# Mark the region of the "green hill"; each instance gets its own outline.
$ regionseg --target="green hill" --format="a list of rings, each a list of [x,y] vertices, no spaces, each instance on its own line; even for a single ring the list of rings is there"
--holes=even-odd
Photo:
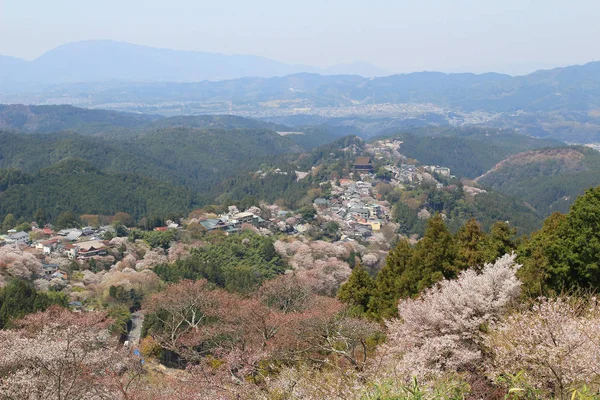
[[[578,146],[553,149],[535,150],[514,155],[501,162],[477,179],[480,184],[501,192],[514,196],[528,203],[543,215],[548,215],[555,211],[566,212],[576,197],[582,195],[587,188],[600,185],[600,153],[589,148]]]
[[[64,160],[33,175],[29,175],[7,170],[0,170],[0,208],[0,215],[11,213],[19,217],[31,218],[37,209],[43,209],[50,221],[56,219],[61,212],[70,211],[76,214],[97,214],[110,215],[121,211],[130,213],[135,218],[150,215],[167,215],[171,213],[189,211],[195,203],[194,197],[188,189],[130,174],[115,174],[103,172],[84,160],[71,159]]]
[[[429,165],[441,165],[450,167],[452,174],[460,177],[475,178],[491,168],[497,163],[509,156],[526,150],[549,147],[555,147],[563,144],[557,141],[538,139],[502,129],[468,128],[424,128],[409,134],[398,135],[403,141],[400,152],[404,155],[416,159],[422,164]]]
[[[15,168],[33,174],[44,168],[66,159],[73,158],[83,159],[103,171],[113,173],[133,173],[160,180],[188,186],[198,191],[205,192],[213,185],[241,170],[258,169],[263,160],[288,153],[301,151],[302,147],[296,144],[287,136],[282,136],[273,131],[257,129],[214,129],[167,128],[151,130],[142,136],[123,139],[110,139],[102,137],[91,137],[67,132],[51,134],[35,134],[25,135],[16,133],[0,132],[0,168]]]
[[[48,133],[66,130],[71,130],[81,134],[90,135],[94,134],[115,135],[122,133],[125,129],[129,130],[145,125],[161,117],[148,115],[102,110],[95,110],[79,108],[67,105],[38,106],[22,105],[0,105],[0,129],[7,130],[16,130],[28,133]]]

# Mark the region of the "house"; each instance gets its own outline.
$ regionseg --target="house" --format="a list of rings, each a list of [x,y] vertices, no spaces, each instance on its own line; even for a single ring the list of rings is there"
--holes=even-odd
[[[78,248],[78,253],[77,258],[82,259],[88,259],[94,256],[102,256],[108,253],[107,243],[103,241],[95,240],[90,241],[80,242],[74,246]]]
[[[373,168],[372,161],[370,157],[358,157],[355,161],[354,165],[353,166],[354,171],[360,173],[369,173],[373,172]]]
[[[43,250],[42,251],[44,255],[48,255],[55,251],[57,248],[58,244],[58,240],[56,239],[52,239],[50,240],[42,241],[37,243],[36,245],[36,249],[41,250]]]
[[[44,273],[45,276],[50,276],[56,272],[59,268],[59,265],[57,264],[42,264],[42,269]]]
[[[23,231],[22,231],[14,233],[10,234],[9,234],[5,241],[8,243],[24,244],[28,242],[29,240],[29,234]]]
[[[369,219],[362,225],[368,226],[370,227],[372,231],[377,231],[381,230],[381,221],[377,219]]]
[[[218,230],[225,230],[229,227],[228,226],[225,222],[220,219],[218,219],[210,218],[199,222],[201,225],[209,231]]]
[[[82,230],[76,229],[65,229],[58,232],[56,233],[61,236],[65,236],[66,241],[75,241],[80,238],[83,234]]]
[[[450,175],[450,168],[446,167],[436,167],[433,172],[438,174],[442,176],[449,177]]]
[[[327,199],[323,198],[316,198],[313,204],[318,207],[327,207],[331,204],[330,203]]]
[[[377,218],[381,216],[381,206],[378,204],[372,204],[366,207],[368,208],[370,213],[369,217],[372,218]]]
[[[372,230],[371,232],[370,226],[360,225],[358,225],[354,227],[354,236],[364,238],[368,237],[372,235]]]
[[[88,259],[94,256],[102,256],[108,254],[108,242],[104,241],[96,240],[89,241],[73,244],[68,244],[64,246],[65,252],[68,258],[72,260],[79,259]]]
[[[252,223],[255,216],[253,213],[247,212],[241,212],[243,213],[238,213],[232,216],[232,219],[239,221],[239,223]]]
[[[68,280],[68,274],[65,272],[61,270],[56,270],[55,272],[51,274],[51,278],[57,278],[65,281]]]
[[[230,225],[232,225],[239,228],[242,224],[251,224],[257,227],[261,227],[264,226],[266,221],[261,217],[249,212],[244,212],[233,215],[229,221]]]
[[[349,210],[349,213],[358,217],[361,218],[365,219],[369,218],[370,214],[370,212],[368,208],[360,207],[362,208],[354,207]]]

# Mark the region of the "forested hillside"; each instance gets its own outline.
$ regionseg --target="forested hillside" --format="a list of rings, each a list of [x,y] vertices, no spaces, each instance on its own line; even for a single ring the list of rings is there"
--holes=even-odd
[[[198,191],[208,191],[212,185],[240,170],[258,169],[265,158],[290,153],[299,152],[302,148],[287,137],[268,130],[234,129],[217,129],[205,130],[189,128],[168,128],[149,131],[143,136],[122,139],[84,136],[72,133],[37,134],[25,135],[14,133],[0,132],[0,168],[15,168],[32,173],[65,159],[72,158],[84,159],[104,171],[118,173],[122,172],[139,174],[156,179],[168,181],[181,185],[188,185]]]
[[[365,142],[355,137],[346,137],[331,143],[345,129],[320,126],[297,127],[295,132],[284,126],[232,116],[206,116],[165,118],[142,121],[132,114],[115,113],[113,131],[85,131],[85,135],[73,132],[36,133],[0,132],[0,169],[13,170],[4,181],[4,199],[12,199],[11,205],[3,205],[3,210],[28,219],[39,208],[46,209],[53,218],[67,210],[84,213],[109,213],[121,202],[123,210],[139,218],[146,212],[166,214],[173,212],[187,213],[194,204],[219,204],[251,198],[255,201],[279,202],[293,209],[309,205],[321,190],[315,190],[321,183],[350,174],[355,157],[365,150]],[[465,196],[461,190],[455,192],[426,187],[390,197],[391,205],[397,207],[397,220],[402,221],[404,233],[423,233],[425,223],[417,218],[418,206],[433,212],[444,212],[449,218],[449,226],[454,230],[471,217],[477,217],[487,229],[497,220],[511,220],[520,232],[529,232],[539,226],[540,215],[547,215],[549,209],[564,209],[584,189],[596,183],[592,173],[573,179],[552,181],[552,192],[536,188],[538,183],[529,180],[531,173],[519,174],[527,193],[483,179],[481,183],[496,189],[474,197]],[[397,133],[385,137],[402,139],[400,153],[422,165],[444,165],[459,179],[479,176],[507,157],[525,150],[561,145],[553,140],[541,140],[500,129],[439,127],[411,129],[408,133]],[[106,186],[117,177],[128,176],[128,185],[116,185],[114,191],[124,190],[133,180],[139,183],[138,198],[125,201],[103,198],[95,192],[87,192],[88,202],[50,204],[59,192],[77,197],[81,193],[64,182],[73,180],[72,173],[61,166],[83,159]],[[78,126],[73,121],[85,121],[91,125],[105,112],[90,112],[70,107],[31,108],[32,113],[40,113],[52,121],[63,121],[53,125],[38,125],[34,130],[44,132],[52,126]],[[44,183],[43,170],[60,165],[61,179],[40,204],[33,204],[27,197],[32,193],[42,193],[51,185]],[[156,195],[146,187],[147,183],[154,188],[165,184],[169,193],[185,193],[180,201],[169,201],[152,198]],[[547,208],[560,196],[564,207]],[[295,171],[310,172],[306,178],[298,181]],[[17,177],[26,186],[8,185],[9,176],[13,183]],[[90,179],[90,171],[86,170],[81,180]],[[319,143],[325,144],[313,150],[305,151]],[[77,115],[73,120],[64,119],[69,114]],[[541,182],[539,188],[547,188],[546,183]],[[537,191],[543,194],[526,196]],[[402,203],[412,205],[407,210]]]
[[[85,135],[95,134],[114,135],[121,133],[123,129],[131,130],[149,123],[160,117],[143,114],[126,113],[113,111],[84,109],[66,105],[39,106],[19,105],[0,105],[0,130],[7,130],[11,129],[29,133],[48,133],[66,130],[72,130]]]
[[[153,215],[165,216],[174,213],[183,213],[192,208],[195,201],[192,192],[184,188],[135,175],[103,172],[84,160],[72,159],[59,162],[32,175],[19,174],[0,169],[0,214],[5,215],[10,214],[31,219],[38,209],[44,210],[48,221],[54,221],[62,213],[111,215],[117,212],[126,212],[137,218]]]
[[[587,188],[600,185],[600,154],[595,150],[583,147],[566,147],[554,149],[537,150],[514,155],[499,163],[495,167],[478,178],[478,182],[493,189],[520,199],[528,203],[545,216],[555,211],[566,212],[576,197],[582,195]]]
[[[403,154],[424,164],[442,165],[450,167],[454,175],[473,179],[487,171],[497,163],[509,156],[527,150],[548,147],[556,147],[562,143],[554,140],[544,140],[530,137],[507,130],[476,128],[467,129],[423,128],[412,133],[399,136],[403,140],[402,149]]]

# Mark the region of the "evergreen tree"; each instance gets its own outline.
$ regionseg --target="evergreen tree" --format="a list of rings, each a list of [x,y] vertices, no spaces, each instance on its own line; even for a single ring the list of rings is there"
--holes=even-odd
[[[360,263],[358,263],[352,272],[347,282],[341,286],[338,292],[338,298],[343,302],[347,304],[351,307],[351,313],[355,315],[365,315],[368,309],[368,305],[375,288],[374,281],[368,273]]]
[[[563,268],[556,268],[554,264],[562,257],[560,253],[566,249],[563,244],[560,236],[566,221],[566,214],[555,213],[546,219],[543,226],[540,230],[533,233],[530,239],[524,241],[518,249],[519,256],[518,260],[523,266],[518,272],[518,277],[523,283],[523,292],[526,296],[537,297],[544,295],[552,295],[556,293],[556,289],[563,290],[567,271]]]
[[[31,283],[22,280],[14,279],[5,286],[0,289],[0,329],[5,328],[10,325],[10,321],[22,318],[28,314],[39,311],[43,311],[51,305],[55,304],[67,307],[67,297],[62,293],[57,293],[49,292],[47,293],[37,292]]]
[[[568,268],[568,273],[565,284],[570,288],[576,286],[595,289],[600,287],[600,186],[587,191],[584,195],[577,199],[567,215],[567,220],[560,232],[560,236],[564,239],[567,252],[556,256],[559,261],[557,267],[561,269]]]
[[[485,243],[487,239],[485,232],[483,232],[479,223],[473,218],[466,222],[459,230],[455,236],[455,238],[457,249],[456,267],[461,270],[471,267],[483,267],[484,263],[488,260],[485,253]]]
[[[546,220],[542,229],[534,233],[530,239],[521,245],[519,249],[519,261],[524,265],[519,272],[520,278],[524,281],[525,291],[532,296],[545,295],[551,295],[565,291],[577,290],[581,288],[586,289],[597,290],[600,286],[600,187],[586,191],[585,195],[576,200],[567,216],[556,212]]]
[[[375,280],[375,289],[369,305],[369,313],[379,319],[388,319],[397,315],[398,310],[397,305],[400,298],[407,295],[407,291],[404,285],[403,276],[411,264],[413,255],[413,250],[408,241],[405,239],[400,241],[392,251],[387,255],[386,264],[378,273]]]
[[[61,213],[58,217],[56,221],[56,225],[58,229],[72,228],[80,226],[80,221],[78,217],[73,213],[69,211]]]
[[[2,230],[6,232],[7,231],[14,228],[18,222],[13,214],[9,213],[5,217],[2,224]]]
[[[38,225],[38,227],[42,228],[47,223],[47,219],[46,214],[44,210],[40,208],[38,208],[34,214],[34,219]]]
[[[405,275],[406,279],[402,279],[408,284],[410,288],[407,294],[414,295],[443,279],[451,279],[457,276],[458,270],[454,264],[456,257],[456,250],[453,238],[446,226],[441,215],[439,214],[429,219],[427,228],[424,236],[417,244],[415,248],[413,261],[410,268]]]
[[[514,227],[513,229],[507,222],[499,221],[492,225],[485,248],[485,258],[486,262],[491,262],[505,254],[510,253],[516,249],[516,244],[514,240],[517,231]]]

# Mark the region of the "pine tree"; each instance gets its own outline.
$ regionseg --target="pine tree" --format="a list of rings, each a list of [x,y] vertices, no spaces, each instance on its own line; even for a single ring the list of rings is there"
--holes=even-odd
[[[398,311],[397,304],[403,293],[406,297],[406,290],[402,286],[402,278],[412,261],[413,254],[413,250],[408,241],[405,239],[400,241],[392,251],[388,255],[385,265],[376,276],[374,293],[369,304],[369,314],[378,319],[388,319],[397,315]]]
[[[338,292],[338,299],[349,305],[351,310],[351,313],[355,315],[365,315],[367,312],[369,301],[374,291],[375,287],[374,281],[368,273],[360,263],[358,263],[353,270],[347,282],[341,286]]]

